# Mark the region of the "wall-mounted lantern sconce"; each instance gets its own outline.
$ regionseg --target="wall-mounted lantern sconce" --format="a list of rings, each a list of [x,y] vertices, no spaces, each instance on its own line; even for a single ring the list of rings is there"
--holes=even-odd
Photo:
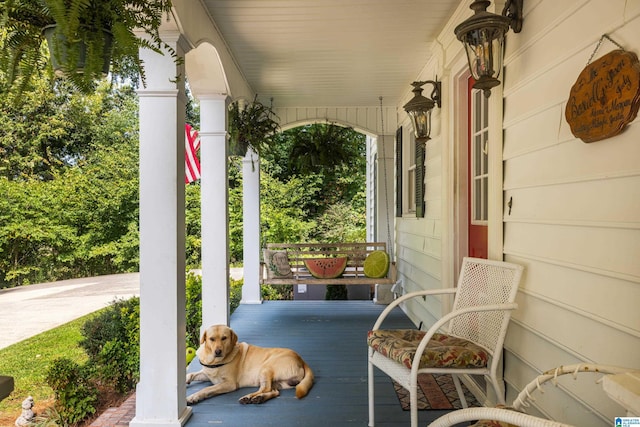
[[[507,0],[501,16],[486,11],[487,7],[492,3],[488,0],[476,0],[469,6],[476,13],[456,27],[454,31],[458,39],[464,44],[471,72],[476,82],[473,88],[482,89],[486,97],[490,97],[491,89],[500,84],[499,78],[502,67],[505,35],[511,27],[515,33],[520,33],[523,20],[522,16],[523,0]]]
[[[412,83],[414,96],[411,100],[404,105],[404,109],[409,115],[412,122],[415,135],[418,141],[425,142],[430,139],[431,127],[431,112],[435,106],[441,107],[441,82],[437,81],[429,80],[427,81],[417,81]],[[431,94],[431,98],[427,98],[422,95],[422,86],[428,83],[433,85],[433,90]]]

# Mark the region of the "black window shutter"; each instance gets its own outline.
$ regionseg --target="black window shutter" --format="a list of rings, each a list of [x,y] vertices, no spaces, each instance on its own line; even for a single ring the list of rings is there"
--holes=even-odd
[[[415,192],[416,214],[416,218],[423,218],[425,215],[425,200],[424,202],[425,194],[425,144],[418,140],[416,140],[415,147],[415,157],[416,161],[415,176],[416,181],[415,184]]]
[[[402,126],[396,130],[396,217],[402,217],[403,210],[402,208],[403,202],[402,179],[403,174],[402,161]]]

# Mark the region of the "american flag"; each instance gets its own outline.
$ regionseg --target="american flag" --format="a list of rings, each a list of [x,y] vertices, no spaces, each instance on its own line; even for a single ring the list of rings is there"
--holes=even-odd
[[[200,138],[197,131],[188,124],[185,124],[185,184],[188,184],[200,178],[200,163],[197,156],[197,152],[200,146]]]

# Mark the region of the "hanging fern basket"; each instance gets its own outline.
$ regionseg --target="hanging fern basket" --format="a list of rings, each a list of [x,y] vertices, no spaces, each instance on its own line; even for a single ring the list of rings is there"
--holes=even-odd
[[[73,41],[68,41],[65,35],[55,29],[58,27],[55,24],[44,27],[43,32],[49,48],[51,63],[54,71],[57,76],[68,76],[72,74],[84,74],[85,71],[92,75],[106,77],[109,72],[113,42],[113,34],[106,30],[102,30],[102,37],[98,38],[94,38],[91,44],[87,43],[83,40]],[[95,64],[88,63],[88,58],[93,57],[91,49],[101,49],[100,62]]]
[[[275,144],[274,135],[278,132],[279,128],[278,118],[271,106],[264,105],[257,100],[257,94],[251,103],[241,108],[239,101],[234,101],[229,107],[229,132],[230,136],[229,155],[236,156],[245,156],[249,148],[250,148],[260,156],[264,150],[268,149]]]

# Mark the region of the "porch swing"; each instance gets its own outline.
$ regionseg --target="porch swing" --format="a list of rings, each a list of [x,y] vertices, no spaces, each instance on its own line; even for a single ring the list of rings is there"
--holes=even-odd
[[[385,206],[387,213],[387,242],[304,243],[267,243],[263,251],[263,259],[261,263],[260,285],[392,285],[396,283],[397,272],[393,256],[393,244],[390,231],[387,175],[386,164],[383,163]],[[383,136],[382,153],[385,158],[384,135],[384,120],[381,116]],[[382,116],[382,98],[380,98],[381,114]],[[379,262],[381,258],[387,262]]]

